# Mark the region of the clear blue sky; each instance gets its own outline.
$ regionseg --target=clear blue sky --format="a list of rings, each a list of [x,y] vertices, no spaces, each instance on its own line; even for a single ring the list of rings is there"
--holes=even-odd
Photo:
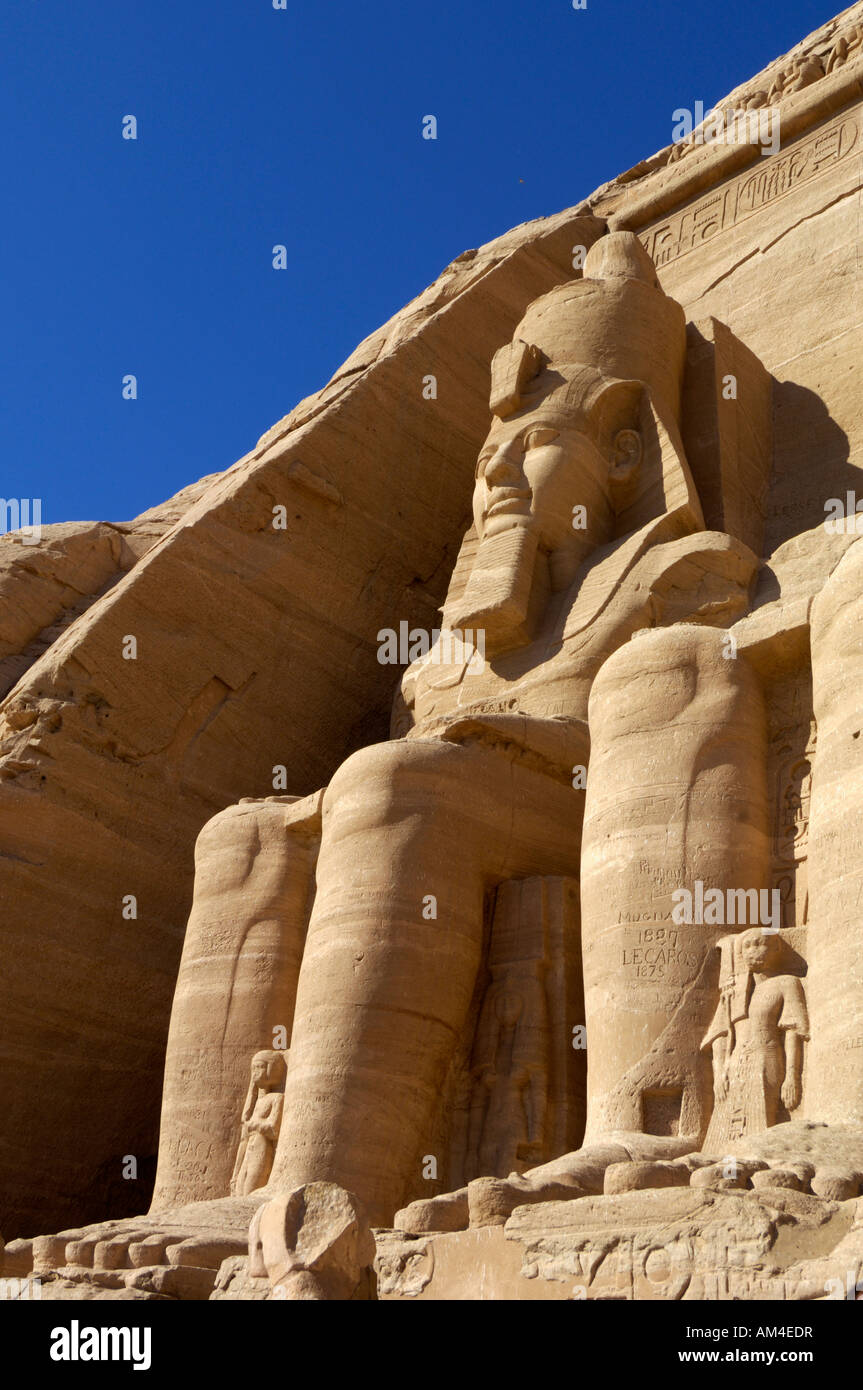
[[[42,498],[44,522],[72,519],[126,520],[204,474],[227,467],[296,402],[322,385],[361,339],[425,287],[457,255],[526,220],[576,204],[603,182],[670,141],[673,108],[715,101],[832,15],[830,0],[696,2],[595,0],[576,13],[569,0],[287,0],[286,11],[261,0],[4,0],[0,127],[5,148],[0,389],[1,495]],[[120,382],[127,372],[138,377],[139,400],[123,401]],[[439,119],[437,142],[421,139],[421,119],[431,113]],[[121,139],[121,121],[129,113],[139,121],[137,142]],[[289,269],[273,270],[271,247],[287,244]]]

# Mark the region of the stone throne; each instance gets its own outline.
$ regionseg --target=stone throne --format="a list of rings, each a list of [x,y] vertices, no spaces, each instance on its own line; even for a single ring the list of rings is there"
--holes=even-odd
[[[711,951],[719,931],[697,930],[657,980],[630,970],[637,936],[666,915],[657,903],[682,876],[761,887],[767,830],[762,714],[755,676],[746,662],[722,659],[722,631],[747,609],[760,544],[759,515],[769,470],[769,377],[751,353],[715,320],[687,329],[681,308],[661,292],[651,260],[633,233],[601,237],[578,278],[536,301],[492,365],[492,427],[478,465],[473,524],[464,540],[443,611],[442,628],[483,633],[484,661],[436,662],[434,648],[405,671],[393,710],[393,741],[355,753],[320,794],[244,801],[208,822],[197,844],[195,895],[176,992],[167,1052],[159,1163],[153,1210],[228,1193],[250,1060],[267,1047],[289,1052],[283,1119],[270,1191],[317,1179],[339,1182],[367,1203],[375,1220],[387,1221],[405,1200],[542,1164],[608,1132],[637,1131],[672,1149],[696,1146],[709,1118],[709,1088],[699,1044],[711,1010]],[[655,728],[633,730],[635,766],[652,770],[646,789],[675,830],[655,845],[643,809],[615,801],[634,647],[634,679],[660,685]],[[728,430],[727,409],[742,411],[746,429]],[[694,719],[687,714],[694,688],[707,690]],[[617,858],[608,864],[608,835],[618,835]],[[695,478],[709,500],[709,531]]]

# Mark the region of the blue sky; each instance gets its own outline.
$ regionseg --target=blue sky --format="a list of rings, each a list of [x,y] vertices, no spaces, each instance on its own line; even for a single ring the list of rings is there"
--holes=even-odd
[[[588,0],[587,10],[573,11],[571,0],[367,0],[288,0],[284,11],[267,0],[5,0],[0,115],[5,164],[0,349],[0,493],[42,499],[42,522],[76,519],[126,520],[206,473],[227,467],[296,402],[322,385],[361,339],[425,287],[454,257],[523,221],[566,208],[671,139],[672,111],[701,99],[707,107],[835,13],[828,0],[791,0],[779,7],[745,0],[682,4],[664,0]],[[438,140],[421,139],[421,121],[429,113],[438,117]],[[288,269],[273,270],[271,247],[288,246]],[[122,400],[122,378],[137,375],[138,400]],[[138,140],[122,139],[122,117],[137,117]]]

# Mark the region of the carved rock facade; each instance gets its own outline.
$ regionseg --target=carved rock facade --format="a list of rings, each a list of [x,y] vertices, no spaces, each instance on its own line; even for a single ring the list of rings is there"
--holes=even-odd
[[[778,105],[781,148],[694,139],[652,159],[569,213],[523,228],[460,260],[228,473],[180,503],[171,529],[59,528],[33,577],[10,550],[0,580],[11,595],[33,584],[32,620],[4,628],[10,689],[0,708],[0,827],[9,877],[10,1040],[32,1049],[27,1017],[47,1019],[26,1079],[9,1083],[10,1134],[31,1103],[30,1079],[77,1030],[65,997],[92,1004],[53,1112],[18,1127],[34,1151],[5,1147],[12,1196],[3,1274],[40,1273],[50,1297],[473,1298],[480,1260],[485,1298],[828,1298],[862,1273],[863,988],[858,853],[863,825],[863,561],[855,498],[863,493],[857,226],[863,176],[863,30],[857,5],[728,100],[748,111]],[[149,1142],[163,1078],[158,1165],[150,1214],[88,1224],[99,1195],[92,1177]],[[147,1023],[122,1041],[105,1094],[87,1095],[88,1051],[145,999]],[[67,1209],[40,1210],[41,1123],[64,1152]],[[145,682],[125,685],[119,635],[135,629],[154,654]],[[381,717],[394,683],[378,644],[404,624],[408,642],[387,736]],[[125,887],[140,903],[134,952],[106,952]],[[32,901],[47,966],[37,980],[19,939]],[[89,892],[65,947],[50,927],[85,882]],[[77,860],[97,781],[106,814]],[[429,402],[416,385],[432,367],[450,386]],[[82,1223],[51,1237],[31,1232],[72,1214]],[[194,611],[194,642],[178,650],[186,604]],[[281,533],[269,523],[284,497],[294,521]],[[133,1124],[129,1076],[145,1076]],[[404,488],[404,457],[419,460]]]

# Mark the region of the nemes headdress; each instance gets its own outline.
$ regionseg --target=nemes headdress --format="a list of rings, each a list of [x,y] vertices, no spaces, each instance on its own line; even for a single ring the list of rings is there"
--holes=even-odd
[[[686,347],[685,315],[680,305],[661,290],[651,258],[633,232],[618,231],[599,238],[586,257],[582,278],[564,283],[530,304],[511,341],[496,353],[492,363],[490,407],[501,419],[542,408],[562,413],[603,447],[610,429],[621,426],[626,416],[643,434],[644,459],[638,485],[618,517],[617,534],[624,535],[659,516],[684,509],[683,531],[704,524],[679,433],[680,404]]]

